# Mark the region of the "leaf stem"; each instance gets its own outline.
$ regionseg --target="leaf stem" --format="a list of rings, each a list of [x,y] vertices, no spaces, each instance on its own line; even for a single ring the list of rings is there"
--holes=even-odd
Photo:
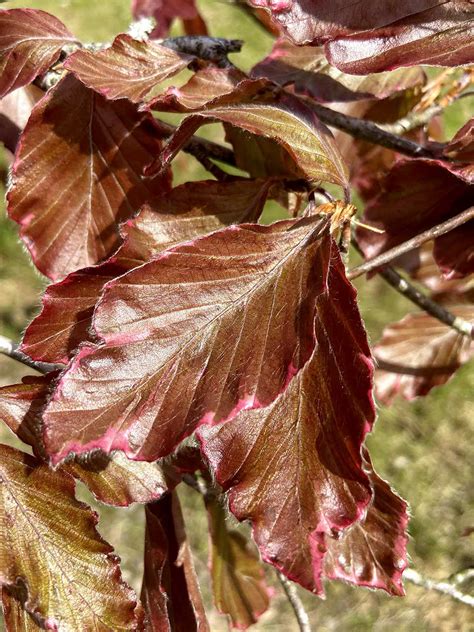
[[[300,632],[311,632],[311,627],[308,615],[300,598],[297,592],[296,586],[285,577],[282,573],[278,571],[277,576],[283,588],[289,602],[292,607],[299,626]]]
[[[420,246],[426,242],[448,232],[474,218],[474,206],[465,210],[454,217],[423,232],[395,247],[365,262],[349,271],[347,275],[348,279],[352,280],[366,273],[383,266],[402,255]]]
[[[63,365],[35,361],[18,349],[19,345],[12,340],[6,337],[0,335],[0,353],[1,353],[15,360],[24,364],[29,367],[34,369],[40,373],[45,374],[55,370],[64,369]]]

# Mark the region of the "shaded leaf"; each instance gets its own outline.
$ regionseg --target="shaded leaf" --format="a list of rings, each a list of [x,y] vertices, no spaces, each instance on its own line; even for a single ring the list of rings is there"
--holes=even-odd
[[[71,452],[80,453],[98,447],[107,452],[121,448],[132,458],[152,460],[170,453],[178,443],[201,423],[231,418],[241,409],[264,406],[273,401],[310,354],[314,343],[312,328],[315,298],[325,286],[329,249],[326,219],[286,220],[267,227],[251,224],[229,227],[166,251],[148,263],[109,283],[95,312],[94,328],[102,343],[98,347],[86,346],[81,349],[62,378],[48,408],[45,419],[48,450],[56,464]]]
[[[268,609],[270,593],[265,583],[263,568],[257,553],[253,549],[250,541],[237,531],[227,527],[225,511],[218,501],[208,499],[206,503],[208,513],[211,551],[210,562],[214,601],[219,612],[230,616],[233,626],[241,629],[245,629],[257,622],[261,614]]]
[[[151,38],[158,38],[167,36],[174,18],[182,18],[187,34],[196,34],[207,35],[207,30],[205,24],[196,7],[195,0],[132,0],[132,12],[134,19],[139,19],[143,17],[154,17],[156,20],[156,25],[151,34]]]
[[[444,4],[446,0],[398,0],[394,2],[390,0],[367,0],[363,2],[348,2],[344,0],[333,0],[329,3],[325,0],[250,0],[250,4],[254,6],[268,9],[271,13],[273,21],[280,29],[284,31],[295,44],[303,44],[308,43],[319,44],[346,34],[375,29],[390,24],[395,21],[435,6]]]
[[[474,355],[474,342],[467,336],[461,334],[428,314],[422,312],[409,314],[399,321],[385,327],[381,340],[375,345],[374,354],[379,367],[376,373],[376,396],[385,404],[391,403],[395,396],[400,395],[408,400],[427,394],[433,387],[445,384],[460,367]],[[474,324],[474,307],[470,305],[453,305],[448,309],[457,316]]]
[[[387,97],[394,93],[423,83],[424,73],[420,68],[402,69],[396,71],[369,75],[360,77],[343,73],[328,63],[322,48],[311,46],[295,46],[285,39],[278,39],[269,55],[251,70],[252,77],[265,77],[282,86],[292,85],[296,93],[310,96],[321,102],[339,102],[373,98],[382,99]]]
[[[111,554],[113,550],[99,535],[95,528],[98,517],[85,505],[74,499],[74,480],[63,472],[53,471],[33,457],[6,446],[0,446],[0,453],[0,581],[1,585],[22,590],[26,597],[24,608],[45,626],[73,632],[82,629],[107,630],[136,630],[137,622],[134,615],[136,601],[133,592],[121,579],[117,558]]]
[[[13,184],[8,194],[9,214],[21,227],[21,236],[29,250],[37,267],[53,280],[64,277],[68,272],[97,262],[110,255],[119,244],[118,223],[134,215],[145,201],[165,191],[168,186],[168,177],[144,181],[141,176],[143,168],[159,152],[161,145],[150,115],[138,113],[133,105],[127,101],[109,102],[84,86],[71,75],[67,75],[35,106],[23,134],[13,169]]]
[[[174,630],[208,632],[209,628],[206,617],[193,564],[192,556],[187,539],[178,498],[175,494],[170,494],[158,502],[146,505],[145,512],[146,520],[144,568],[144,577],[141,595],[141,599],[145,609],[146,629],[155,632],[170,632]]]
[[[124,224],[120,230],[125,242],[109,262],[72,273],[59,283],[51,285],[44,291],[42,311],[27,328],[20,348],[33,359],[48,358],[53,362],[67,362],[71,354],[81,342],[89,340],[93,310],[99,298],[105,283],[150,259],[159,253],[179,243],[234,223],[257,221],[263,208],[271,181],[235,179],[224,182],[208,181],[188,183],[175,188],[168,194],[143,207],[138,216]]]
[[[149,174],[167,165],[199,127],[207,122],[218,120],[235,125],[250,132],[275,140],[286,149],[311,182],[329,181],[344,187],[347,185],[347,171],[330,131],[321,123],[310,107],[297,98],[287,94],[276,99],[269,84],[263,80],[245,80],[238,85],[232,93],[219,97],[208,103],[204,109],[184,120],[165,147],[159,163],[149,167]]]
[[[445,148],[443,154],[449,158],[467,162],[474,162],[474,118],[471,118],[455,135]]]
[[[133,102],[138,103],[153,95],[153,89],[166,78],[173,76],[186,67],[193,58],[179,53],[151,41],[138,41],[126,34],[120,34],[115,39],[112,45],[107,49],[94,52],[80,49],[66,60],[65,67],[72,71],[81,82],[109,99],[115,99],[126,98]]]
[[[326,541],[328,549],[324,560],[324,574],[331,579],[340,579],[356,585],[382,589],[393,595],[403,596],[402,574],[407,565],[407,553],[406,549],[408,538],[407,532],[408,514],[407,503],[398,496],[383,479],[376,474],[372,467],[366,450],[364,454],[365,467],[374,491],[373,501],[364,520],[353,525],[338,539],[328,537]]]
[[[33,107],[44,94],[42,90],[33,85],[29,85],[22,88],[18,89],[4,97],[0,102],[0,140],[9,151],[14,154],[21,132],[25,126],[29,117]]]
[[[317,593],[322,593],[321,575],[326,548],[325,537],[348,527],[363,516],[372,496],[369,481],[362,468],[360,451],[365,435],[373,424],[375,413],[371,394],[372,382],[372,363],[365,332],[358,311],[354,290],[345,277],[344,268],[334,244],[333,255],[326,291],[318,296],[315,324],[316,347],[312,357],[275,402],[262,411],[242,411],[236,418],[213,427],[199,429],[204,453],[218,481],[229,494],[229,507],[238,519],[252,521],[254,538],[259,547],[264,560],[274,565],[290,579]]]
[[[474,204],[474,186],[470,185],[459,173],[454,173],[438,161],[428,160],[401,160],[395,164],[381,184],[382,192],[366,206],[362,221],[383,229],[384,233],[380,234],[361,228],[357,228],[357,239],[367,258],[371,258],[446,220]],[[444,272],[453,275],[462,275],[470,272],[474,264],[472,246],[472,227],[474,222],[470,222],[457,230],[436,239],[434,254],[438,264],[442,266]]]
[[[20,599],[9,590],[6,587],[1,590],[1,601],[5,626],[8,632],[36,632],[42,629],[35,621],[31,615],[23,609]]]
[[[0,10],[0,99],[11,91],[31,83],[39,75],[47,71],[58,59],[62,48],[66,44],[77,43],[76,39],[60,21],[52,15],[43,11],[30,9],[12,9],[8,10]]]
[[[147,503],[160,498],[168,488],[168,483],[161,469],[155,464],[131,461],[118,451],[106,458],[99,454],[90,453],[87,459],[83,459],[79,462],[69,462],[59,469],[82,481],[100,502],[116,506],[127,506],[135,502]],[[0,419],[23,441],[32,447],[36,455],[42,458],[45,457],[42,441],[41,415],[55,375],[49,374],[45,376],[25,377],[22,383],[0,388]]]
[[[403,66],[427,65],[448,66],[458,66],[474,63],[474,6],[470,0],[453,0],[446,2],[430,2],[433,8],[423,11],[424,6],[419,6],[416,13],[378,30],[359,33],[333,41],[326,45],[328,60],[342,71],[354,74],[365,74],[389,70]]]

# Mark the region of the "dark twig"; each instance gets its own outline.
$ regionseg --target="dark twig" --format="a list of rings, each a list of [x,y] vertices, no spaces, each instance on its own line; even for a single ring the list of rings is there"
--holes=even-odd
[[[424,157],[431,158],[439,157],[437,153],[432,149],[425,147],[408,139],[395,135],[384,130],[373,122],[346,115],[316,103],[312,102],[311,106],[322,122],[348,133],[352,136],[369,142],[373,144],[380,145],[405,155],[420,158]]]
[[[292,607],[297,620],[300,632],[311,632],[311,627],[308,615],[301,600],[297,592],[296,586],[285,577],[281,572],[277,572],[277,575],[287,597],[289,602]]]
[[[405,253],[414,249],[431,240],[452,230],[474,218],[474,206],[469,208],[452,218],[423,232],[395,247],[373,258],[354,268],[348,272],[347,277],[351,280],[356,278],[366,273],[383,266]]]
[[[240,52],[243,45],[243,40],[234,40],[205,36],[179,36],[181,37],[167,38],[159,41],[161,44],[178,52],[193,55],[203,60],[210,61],[221,67],[228,67],[231,63],[226,56],[231,53]]]
[[[64,365],[49,363],[35,361],[25,354],[18,350],[18,345],[10,339],[0,335],[0,353],[1,353],[43,374],[46,374],[52,371],[64,369]]]
[[[403,576],[405,580],[409,581],[414,584],[429,590],[433,590],[444,594],[468,606],[474,607],[474,596],[469,595],[462,592],[454,585],[445,581],[438,581],[423,577],[420,573],[412,569],[406,569]]]

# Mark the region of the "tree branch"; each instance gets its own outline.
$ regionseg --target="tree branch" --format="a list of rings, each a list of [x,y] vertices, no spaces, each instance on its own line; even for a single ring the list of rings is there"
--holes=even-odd
[[[17,349],[19,345],[10,339],[0,335],[0,353],[1,353],[43,374],[46,374],[52,371],[64,369],[64,365],[34,361],[28,356]]]
[[[299,626],[300,632],[311,632],[311,627],[308,615],[297,593],[296,586],[285,577],[281,572],[277,572],[277,575],[287,597],[289,602],[292,607]]]
[[[410,131],[423,126],[429,122],[433,117],[441,113],[445,108],[439,104],[435,104],[420,112],[414,111],[392,123],[377,123],[377,127],[382,130],[391,134],[402,135]]]
[[[435,238],[448,232],[474,218],[474,206],[469,208],[452,218],[423,232],[395,247],[373,258],[366,261],[348,272],[347,277],[351,280],[357,278],[363,274],[385,265],[391,261],[408,252]]]
[[[457,589],[455,585],[445,581],[437,581],[423,577],[420,573],[412,569],[406,569],[403,575],[404,579],[416,585],[424,588],[428,590],[433,590],[447,595],[456,600],[469,606],[474,607],[474,596],[468,595]]]

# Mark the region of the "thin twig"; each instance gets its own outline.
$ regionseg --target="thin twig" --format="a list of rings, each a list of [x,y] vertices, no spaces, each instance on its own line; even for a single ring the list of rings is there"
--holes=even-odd
[[[284,590],[289,602],[292,607],[299,626],[300,632],[311,632],[311,627],[308,615],[297,593],[296,586],[285,577],[281,572],[277,572],[278,578]]]
[[[413,111],[404,117],[392,123],[377,123],[377,127],[391,134],[402,135],[417,128],[425,125],[435,116],[441,113],[444,108],[440,104],[435,104],[422,111]]]
[[[412,569],[406,569],[403,576],[407,581],[429,590],[433,590],[445,594],[462,603],[469,606],[474,607],[474,596],[468,595],[458,590],[453,584],[443,581],[437,581],[424,577],[416,571]]]
[[[212,37],[203,35],[197,36],[193,36],[189,35],[163,39],[157,41],[164,46],[185,54],[193,55],[203,60],[210,61],[220,67],[227,67],[231,65],[227,57],[231,53],[240,52],[243,45],[243,41]]]
[[[395,151],[401,154],[419,158],[423,157],[432,158],[438,158],[439,154],[438,150],[420,145],[413,141],[388,132],[383,129],[373,122],[346,115],[321,105],[313,102],[311,106],[322,122],[348,133],[353,137],[365,140],[373,144],[379,145]]]
[[[0,335],[0,353],[1,353],[15,360],[24,364],[29,367],[34,369],[42,374],[46,374],[52,371],[64,369],[64,365],[49,363],[35,361],[25,354],[17,349],[19,345],[12,340],[6,337]]]
[[[348,272],[347,277],[351,280],[375,269],[385,265],[391,261],[408,252],[435,238],[448,232],[474,218],[474,206],[469,208],[452,218],[423,232],[395,247],[373,258],[354,268]]]

